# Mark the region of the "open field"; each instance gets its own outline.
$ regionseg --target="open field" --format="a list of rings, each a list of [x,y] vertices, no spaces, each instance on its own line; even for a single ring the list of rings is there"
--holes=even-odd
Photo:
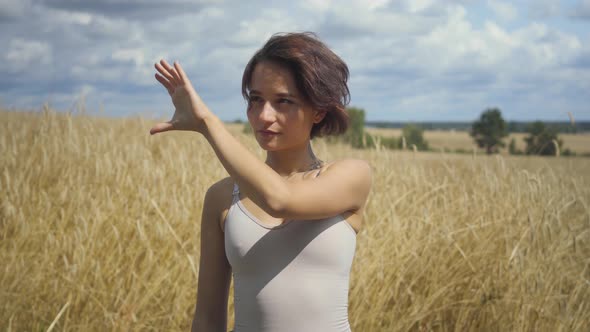
[[[455,151],[459,149],[466,151],[473,151],[475,143],[467,131],[455,131],[429,130],[424,132],[424,137],[428,142],[431,148],[436,151],[443,149],[447,151]],[[563,140],[562,150],[568,148],[573,152],[580,154],[590,154],[590,133],[581,133],[579,134],[559,134],[559,138]],[[508,145],[511,139],[514,137],[517,149],[524,151],[526,145],[523,139],[528,135],[523,133],[513,133],[504,139],[506,146],[501,152],[508,155]],[[375,135],[380,135],[386,137],[394,137],[399,138],[402,133],[402,129],[388,128],[367,128],[368,132]]]
[[[204,140],[194,133],[176,132],[149,137],[152,122],[137,118],[114,120],[68,115],[47,110],[38,114],[0,112],[0,325],[6,331],[80,331],[189,330],[194,306],[199,257],[199,221],[205,189],[226,173]],[[324,161],[350,157],[366,159],[373,167],[373,188],[366,211],[364,229],[359,235],[351,279],[349,314],[353,331],[589,331],[590,323],[590,158],[553,158],[415,153],[399,151],[359,150],[318,140],[313,143],[317,153]],[[262,157],[254,140],[234,129],[242,141]]]

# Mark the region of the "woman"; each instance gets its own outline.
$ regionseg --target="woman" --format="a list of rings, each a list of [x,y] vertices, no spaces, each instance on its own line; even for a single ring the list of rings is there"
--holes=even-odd
[[[257,141],[267,153],[265,162],[260,161],[227,131],[223,124],[202,102],[179,63],[170,64],[163,60],[156,64],[156,78],[168,91],[176,108],[172,120],[153,126],[151,134],[172,130],[191,130],[201,133],[208,141],[230,176],[212,185],[205,196],[201,225],[201,253],[196,310],[193,322],[193,331],[226,331],[228,294],[231,274],[234,278],[235,331],[350,331],[347,309],[350,267],[354,256],[356,233],[361,229],[363,209],[371,186],[370,166],[365,161],[348,159],[324,163],[313,154],[310,141],[314,136],[344,133],[348,124],[345,106],[349,98],[347,83],[348,69],[345,63],[311,33],[293,33],[273,36],[250,60],[243,74],[242,92],[247,102],[247,115]]]

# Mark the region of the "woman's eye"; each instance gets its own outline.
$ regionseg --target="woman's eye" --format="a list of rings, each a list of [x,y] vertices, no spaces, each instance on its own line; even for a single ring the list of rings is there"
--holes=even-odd
[[[261,97],[257,96],[250,96],[249,98],[249,102],[252,103],[256,103],[261,101],[262,99]]]
[[[292,104],[294,103],[290,100],[285,98],[281,98],[280,100],[279,98],[279,103],[282,104]]]

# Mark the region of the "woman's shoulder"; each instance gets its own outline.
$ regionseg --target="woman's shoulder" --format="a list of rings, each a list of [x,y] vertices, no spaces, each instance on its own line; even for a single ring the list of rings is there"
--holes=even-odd
[[[204,203],[208,210],[209,208],[212,212],[221,217],[227,210],[231,206],[234,181],[231,177],[226,177],[216,182],[209,187],[205,195]]]
[[[326,171],[337,172],[344,172],[355,175],[355,177],[361,177],[370,180],[372,175],[371,165],[366,161],[362,159],[347,158],[328,162],[322,167],[322,172],[328,172]]]
[[[359,159],[348,158],[327,163],[320,172],[319,177],[326,181],[325,185],[337,183],[339,188],[349,188],[360,195],[359,198],[364,203],[372,186],[372,169],[369,163],[365,160]]]
[[[208,210],[210,214],[220,227],[223,232],[223,222],[232,202],[232,196],[234,181],[231,177],[225,177],[211,185],[208,189],[205,195],[204,204],[203,208]]]
[[[233,191],[233,186],[234,182],[231,177],[226,177],[219,180],[213,184],[209,187],[206,193],[206,197],[209,197],[217,201],[220,198],[225,196],[229,193],[230,198]]]

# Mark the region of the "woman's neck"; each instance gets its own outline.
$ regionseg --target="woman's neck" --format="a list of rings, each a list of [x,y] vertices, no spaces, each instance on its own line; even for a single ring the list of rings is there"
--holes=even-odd
[[[314,166],[318,164],[319,160],[313,153],[310,142],[305,146],[287,150],[277,151],[271,151],[267,152],[266,163],[280,175],[283,177],[287,177],[295,173],[307,171],[314,168]]]

